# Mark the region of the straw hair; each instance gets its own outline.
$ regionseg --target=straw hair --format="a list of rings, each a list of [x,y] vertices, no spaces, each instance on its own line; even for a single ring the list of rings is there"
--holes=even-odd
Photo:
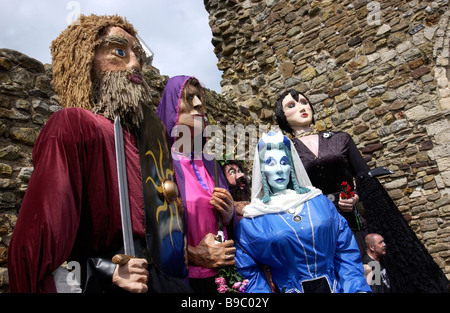
[[[88,16],[81,15],[79,19],[65,29],[52,43],[51,47],[53,74],[53,83],[56,91],[59,97],[60,103],[63,107],[80,107],[85,109],[92,110],[94,106],[92,91],[92,79],[91,75],[92,65],[95,53],[95,49],[101,42],[102,37],[108,27],[113,26],[119,27],[123,29],[131,35],[136,37],[136,31],[132,25],[125,19],[116,15],[112,16],[98,16],[93,14]]]

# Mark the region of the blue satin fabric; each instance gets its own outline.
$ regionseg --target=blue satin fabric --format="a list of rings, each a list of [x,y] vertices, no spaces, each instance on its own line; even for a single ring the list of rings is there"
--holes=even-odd
[[[299,214],[302,218],[300,222],[293,222],[294,215],[283,212],[242,219],[238,225],[236,232],[236,266],[239,273],[250,280],[246,292],[272,292],[262,265],[269,265],[273,281],[282,292],[303,292],[301,282],[324,276],[328,281],[331,291],[341,293],[372,292],[363,275],[363,267],[356,241],[346,221],[338,212],[330,200],[324,196],[320,195],[307,202]]]

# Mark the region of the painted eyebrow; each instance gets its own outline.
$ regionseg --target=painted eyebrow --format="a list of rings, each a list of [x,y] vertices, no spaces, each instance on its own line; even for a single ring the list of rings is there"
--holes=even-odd
[[[101,43],[106,45],[113,44],[117,44],[125,46],[129,45],[128,44],[128,40],[126,37],[119,35],[110,35],[103,38]]]
[[[309,104],[308,100],[304,97],[300,99],[299,100],[298,102],[302,104],[304,103],[308,103]]]
[[[271,156],[269,156],[265,162],[265,164],[270,164],[272,160],[276,162],[276,160]]]
[[[293,100],[291,100],[289,101],[282,105],[284,106],[282,107],[286,107],[291,104],[295,104],[296,102]]]
[[[101,42],[101,44],[106,45],[106,46],[110,44],[117,44],[123,46],[128,46],[128,39],[125,37],[121,35],[111,35],[104,37]],[[132,50],[137,50],[140,56],[138,57],[140,58],[144,57],[145,53],[140,43],[136,40],[133,44]]]

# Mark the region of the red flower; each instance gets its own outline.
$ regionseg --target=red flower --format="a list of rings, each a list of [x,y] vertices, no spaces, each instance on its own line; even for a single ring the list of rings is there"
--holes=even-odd
[[[350,190],[352,189],[351,188],[347,182],[343,181],[341,184],[341,190],[340,197],[344,199],[350,199],[355,196],[354,192]]]

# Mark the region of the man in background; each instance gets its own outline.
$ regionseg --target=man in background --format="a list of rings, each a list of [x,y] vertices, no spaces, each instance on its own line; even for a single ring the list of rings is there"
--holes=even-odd
[[[369,233],[365,238],[366,252],[363,258],[364,274],[369,285],[374,293],[390,293],[390,285],[388,276],[385,269],[382,265],[380,261],[382,257],[386,254],[386,245],[382,236],[378,234],[374,233]]]

